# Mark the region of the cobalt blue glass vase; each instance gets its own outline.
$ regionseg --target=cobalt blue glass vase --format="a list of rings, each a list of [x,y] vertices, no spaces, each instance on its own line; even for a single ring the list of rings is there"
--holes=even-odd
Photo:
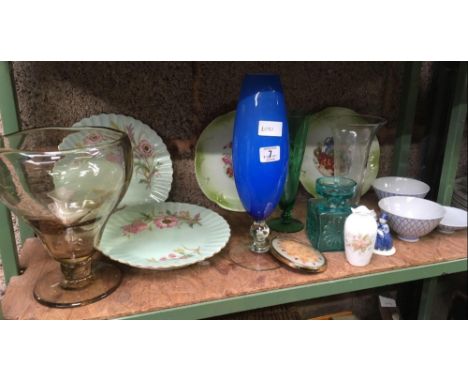
[[[257,253],[264,253],[269,251],[269,228],[265,222],[277,205],[283,193],[288,167],[289,150],[287,112],[279,76],[266,74],[245,75],[237,107],[234,128],[232,154],[234,177],[238,193],[245,209],[254,221],[249,232],[253,240],[250,246],[251,251]]]

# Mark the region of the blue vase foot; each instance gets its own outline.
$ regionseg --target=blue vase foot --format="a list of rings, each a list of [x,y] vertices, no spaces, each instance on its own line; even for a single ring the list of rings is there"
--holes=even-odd
[[[241,267],[254,271],[267,271],[274,270],[280,267],[279,263],[269,252],[261,253],[253,252],[250,248],[250,244],[246,242],[241,244],[230,250],[227,257],[232,262]]]

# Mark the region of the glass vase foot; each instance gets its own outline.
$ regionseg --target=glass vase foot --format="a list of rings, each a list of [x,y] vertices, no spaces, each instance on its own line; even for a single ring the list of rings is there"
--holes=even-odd
[[[277,260],[268,252],[263,253],[253,252],[251,249],[251,243],[245,242],[233,248],[229,252],[228,256],[229,260],[237,265],[249,270],[258,271],[268,271],[277,269],[281,266]]]
[[[49,307],[60,308],[68,308],[86,305],[102,299],[106,297],[116,290],[120,284],[122,279],[122,273],[118,267],[112,264],[104,262],[97,262],[92,265],[93,276],[91,283],[83,288],[71,289],[66,289],[61,286],[63,283],[63,276],[59,269],[50,272],[45,275],[36,283],[33,294],[36,300],[40,303]]]
[[[304,227],[304,224],[299,220],[294,218],[290,218],[290,219],[286,221],[283,219],[279,217],[280,218],[276,218],[268,220],[268,224],[271,229],[277,232],[289,233],[293,233],[301,231]]]

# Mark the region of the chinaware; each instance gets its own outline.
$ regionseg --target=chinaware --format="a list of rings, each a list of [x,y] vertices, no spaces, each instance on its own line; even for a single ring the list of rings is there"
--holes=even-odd
[[[388,223],[388,215],[384,212],[382,212],[379,217],[377,223],[377,233],[375,245],[374,250],[374,254],[382,256],[391,256],[395,254],[396,250],[393,244],[393,240]]]
[[[283,92],[279,76],[270,74],[247,74],[244,78],[236,111],[233,136],[233,167],[235,184],[242,203],[246,211],[254,220],[250,230],[250,234],[253,240],[250,246],[251,251],[258,253],[265,253],[269,251],[269,228],[265,221],[271,214],[278,204],[283,192],[288,169],[289,147],[288,120]]]
[[[208,259],[221,251],[228,242],[230,235],[230,229],[228,223],[219,214],[206,208],[186,203],[164,202],[157,203],[150,202],[141,205],[127,206],[115,212],[110,218],[105,228],[98,248],[105,255],[115,261],[135,267],[156,270],[166,270],[185,267]]]
[[[96,246],[108,217],[121,200],[128,187],[132,172],[131,144],[127,134],[121,131],[100,127],[80,127],[76,128],[36,128],[0,137],[0,200],[18,216],[22,217],[30,224],[48,252],[61,265],[42,275],[35,284],[33,294],[37,301],[46,306],[58,308],[67,308],[85,305],[106,297],[117,288],[121,280],[121,271],[115,265],[99,261],[92,261]],[[59,144],[78,134],[103,137],[99,142],[85,141],[79,146],[66,149]]]
[[[195,173],[198,184],[200,188],[207,198],[219,205],[222,208],[233,211],[245,211],[238,194],[234,180],[232,157],[232,139],[235,116],[235,110],[216,118],[203,130],[197,142],[195,150]]]
[[[147,125],[136,119],[128,116],[113,114],[98,114],[81,120],[73,125],[74,127],[85,126],[103,126],[113,128],[125,132],[129,136],[133,150],[133,175],[127,191],[119,206],[138,204],[151,201],[161,202],[166,200],[170,191],[173,177],[173,170],[171,158],[166,146],[158,134]],[[79,133],[67,137],[59,147],[65,148],[79,147],[87,142],[98,143],[104,138],[98,134],[91,134]]]
[[[313,247],[322,252],[329,251],[342,251],[344,248],[344,226],[346,218],[351,214],[351,207],[349,202],[355,193],[356,187],[356,182],[351,179],[340,177],[322,177],[317,180],[317,190],[321,198],[319,199],[312,198],[308,200],[308,205],[306,227],[306,233]]]
[[[467,211],[458,208],[452,207],[444,206],[445,211],[445,215],[439,224],[438,229],[440,232],[450,234],[455,231],[465,229],[467,226]]]
[[[393,196],[411,196],[420,198],[424,198],[430,190],[430,186],[421,181],[411,178],[392,176],[384,177],[378,178],[373,182],[372,186],[379,200],[386,197]]]
[[[352,208],[352,212],[347,218],[345,222],[344,229],[345,255],[348,262],[354,266],[365,266],[370,263],[374,250],[377,233],[377,228],[376,215],[374,210],[370,210],[365,206],[359,206],[356,208]]]
[[[320,177],[334,175],[334,152],[333,127],[339,123],[350,122],[354,122],[358,120],[353,110],[340,107],[328,107],[317,113],[312,114],[307,117],[306,122],[308,126],[308,133],[305,151],[301,169],[300,181],[308,193],[315,197],[319,197],[316,187],[316,180]],[[367,165],[363,181],[361,195],[365,194],[370,188],[373,182],[377,177],[379,169],[380,147],[377,138],[374,138],[371,143]]]
[[[395,231],[400,239],[409,242],[416,242],[421,237],[426,235],[436,228],[445,214],[445,209],[439,204],[422,198],[402,196],[391,196],[380,200],[378,204],[380,209],[388,214],[390,227]]]
[[[418,241],[420,237],[425,236],[437,227],[445,214],[445,209],[439,204],[422,198],[402,196],[391,196],[380,200],[378,204],[380,209],[388,214],[390,227],[395,231],[400,239],[405,241],[412,242]]]

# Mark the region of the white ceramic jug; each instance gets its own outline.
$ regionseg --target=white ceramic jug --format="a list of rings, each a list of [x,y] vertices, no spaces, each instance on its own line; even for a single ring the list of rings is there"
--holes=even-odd
[[[345,252],[347,260],[349,263],[355,266],[366,266],[371,260],[375,244],[377,232],[376,213],[364,206],[360,206],[356,208],[352,208],[352,214],[348,216],[345,222],[344,231]]]

